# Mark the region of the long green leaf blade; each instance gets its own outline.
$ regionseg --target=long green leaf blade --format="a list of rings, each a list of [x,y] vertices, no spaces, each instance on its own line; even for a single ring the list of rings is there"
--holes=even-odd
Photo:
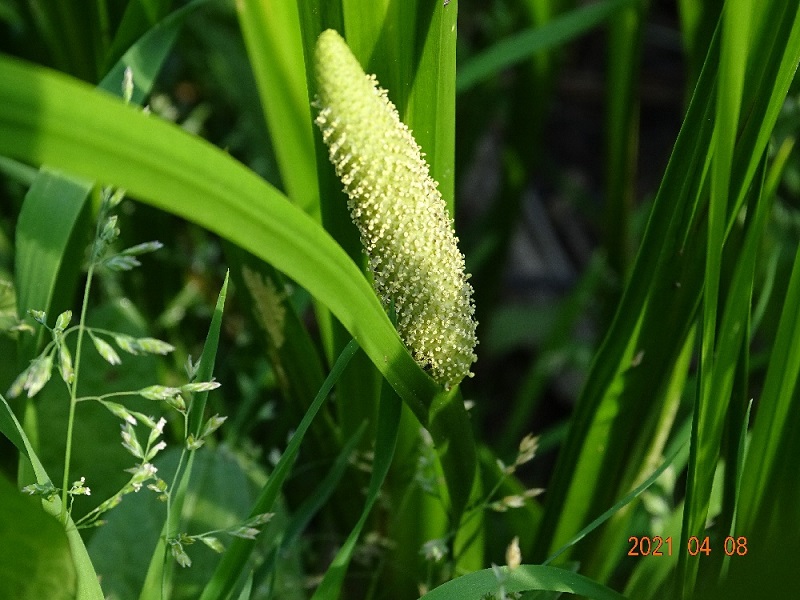
[[[85,181],[46,169],[41,169],[26,196],[16,229],[15,282],[19,318],[34,321],[26,315],[28,310],[41,310],[49,314],[57,314],[68,308],[71,295],[74,291],[81,265],[80,261],[66,257],[83,255],[79,249],[82,244],[80,221],[84,216],[92,186]],[[27,361],[33,358],[45,332],[44,328],[39,327],[36,336],[26,336],[22,338],[20,358]]]
[[[723,13],[719,72],[716,90],[716,116],[713,140],[713,154],[711,173],[711,193],[709,201],[708,236],[705,259],[699,389],[696,402],[682,537],[682,545],[692,536],[703,537],[713,476],[717,463],[723,420],[730,396],[730,388],[717,378],[717,369],[730,369],[716,353],[723,350],[717,348],[716,332],[723,315],[718,315],[723,249],[728,213],[728,201],[731,171],[738,128],[748,44],[750,16],[745,2],[729,3]],[[686,598],[691,595],[699,563],[684,552],[680,558],[682,597]],[[738,355],[739,344],[735,345],[734,356]]]
[[[314,158],[314,144],[312,136],[311,113],[308,96],[297,5],[290,1],[263,2],[251,0],[236,3],[237,13],[268,126],[273,133],[272,143],[280,169],[282,180],[289,198],[305,211],[317,218],[319,214],[319,195]]]
[[[497,594],[502,588],[507,593],[541,590],[573,593],[595,600],[625,600],[624,596],[583,576],[564,569],[554,567],[535,565],[521,565],[512,571],[506,567],[487,569],[465,575],[442,585],[422,596],[422,600],[478,600],[490,594]]]
[[[438,388],[417,365],[400,340],[368,282],[344,252],[310,217],[288,202],[282,194],[219,149],[189,135],[173,125],[141,113],[64,76],[5,58],[0,59],[0,101],[5,108],[0,117],[0,152],[31,162],[49,164],[120,187],[150,204],[194,222],[227,239],[278,268],[326,303],[423,423],[427,422],[426,406]]]
[[[142,600],[158,597],[162,589],[162,582],[171,580],[174,567],[174,563],[167,558],[167,540],[174,537],[179,530],[184,504],[192,473],[195,453],[192,451],[176,488],[171,491],[172,495],[168,518],[165,522],[152,555],[140,596]],[[196,381],[212,381],[215,362],[219,343],[224,308],[230,275],[226,274],[215,308],[201,356],[197,365]],[[199,439],[202,426],[208,391],[194,393],[188,409],[188,433]]]

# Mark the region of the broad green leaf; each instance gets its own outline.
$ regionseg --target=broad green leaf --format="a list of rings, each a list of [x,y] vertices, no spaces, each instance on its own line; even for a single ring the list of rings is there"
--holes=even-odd
[[[67,535],[78,579],[77,597],[81,600],[103,600],[104,596],[99,584],[94,568],[82,539],[72,520],[67,519]],[[15,445],[21,456],[25,456],[30,462],[38,484],[43,485],[52,483],[22,427],[4,397],[0,394],[0,431]],[[62,505],[60,499],[57,495],[52,501],[43,503],[46,512],[53,517],[61,515]]]
[[[0,597],[22,600],[39,600],[43,598],[54,600],[76,599],[77,587],[77,577],[70,550],[68,539],[63,527],[55,517],[44,512],[37,500],[27,497],[4,478],[0,476],[0,538],[3,542],[0,546]]]
[[[167,505],[151,490],[143,489],[138,493],[125,497],[121,505],[105,515],[107,523],[95,532],[88,545],[89,552],[103,583],[105,593],[123,599],[137,598],[143,586],[145,575],[166,516]],[[244,467],[246,463],[229,448],[224,446],[213,448],[206,446],[197,452],[193,467],[192,481],[189,486],[178,531],[192,535],[239,525],[244,522],[254,498],[267,476],[259,466]],[[196,600],[220,557],[211,547],[199,542],[183,547],[192,562],[192,568],[175,570],[169,598],[173,600]],[[170,482],[179,462],[180,448],[166,449],[155,461],[159,475]],[[260,548],[265,551],[286,522],[283,508],[279,505],[271,522],[266,525]],[[218,532],[214,536],[222,546],[228,546],[234,538]],[[159,589],[154,597],[161,598]]]
[[[536,565],[521,565],[513,570],[503,566],[479,571],[462,576],[440,586],[422,596],[422,600],[480,600],[490,594],[498,594],[502,588],[506,593],[540,590],[568,592],[595,600],[625,600],[624,596],[579,574],[560,568]]]

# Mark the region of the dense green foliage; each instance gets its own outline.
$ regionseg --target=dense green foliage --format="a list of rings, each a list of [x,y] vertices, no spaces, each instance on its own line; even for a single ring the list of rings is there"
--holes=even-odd
[[[800,60],[800,15],[791,1],[527,0],[400,2],[386,0],[0,1],[0,525],[0,541],[21,551],[0,554],[0,597],[105,598],[553,598],[564,592],[595,599],[783,597],[794,587],[789,557],[800,538],[800,394],[800,162],[794,148],[800,118],[795,72]],[[378,110],[367,108],[345,126],[329,103],[348,104],[338,69],[314,67],[314,47],[325,29],[338,30],[365,72],[376,76],[391,102],[379,135],[391,142],[353,159],[351,143]],[[435,333],[458,312],[456,368],[437,361],[454,328]],[[445,230],[454,216],[460,250],[413,236]],[[393,270],[367,264],[362,239]],[[416,275],[456,286],[436,296]],[[403,312],[407,305],[423,316],[425,333]],[[397,195],[402,214],[385,225]],[[433,197],[434,210],[405,201]],[[478,324],[475,365],[472,288]]]

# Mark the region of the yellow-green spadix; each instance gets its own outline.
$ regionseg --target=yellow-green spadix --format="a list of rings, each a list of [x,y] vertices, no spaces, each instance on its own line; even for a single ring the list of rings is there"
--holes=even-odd
[[[416,360],[443,386],[451,387],[470,374],[470,366],[477,359],[473,349],[477,343],[472,288],[465,273],[464,258],[458,248],[451,218],[419,146],[374,76],[366,75],[342,38],[333,29],[322,33],[317,42],[314,61],[317,90],[318,125],[329,151],[329,156],[349,198],[348,205],[368,255],[375,288],[385,307],[394,304],[398,332]]]

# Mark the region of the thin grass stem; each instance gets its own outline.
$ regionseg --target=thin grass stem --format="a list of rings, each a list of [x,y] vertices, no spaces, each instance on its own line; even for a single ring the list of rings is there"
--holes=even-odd
[[[70,386],[70,403],[67,427],[67,433],[64,464],[64,473],[62,481],[62,504],[61,521],[66,524],[67,518],[67,501],[72,445],[73,431],[75,416],[75,409],[77,405],[77,389],[80,371],[82,346],[88,302],[94,270],[94,261],[89,266],[82,304],[76,348],[76,355],[72,381]]]

